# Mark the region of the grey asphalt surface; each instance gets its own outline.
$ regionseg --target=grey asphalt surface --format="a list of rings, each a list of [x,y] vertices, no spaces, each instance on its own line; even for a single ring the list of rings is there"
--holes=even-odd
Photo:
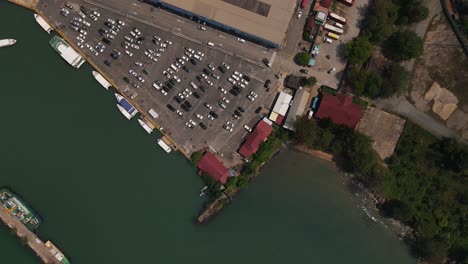
[[[103,24],[108,18],[123,20],[126,24],[123,28],[101,54],[95,56],[85,47],[79,50],[94,62],[103,74],[111,79],[123,93],[128,97],[145,113],[152,107],[160,116],[154,121],[161,126],[169,136],[188,154],[206,147],[216,150],[223,158],[225,165],[231,166],[241,162],[241,156],[236,153],[247,132],[242,126],[254,127],[260,116],[254,112],[259,107],[269,110],[275,96],[275,90],[267,91],[263,86],[265,80],[270,79],[274,81],[273,74],[268,68],[228,54],[203,44],[203,38],[199,42],[177,35],[171,30],[153,26],[153,22],[143,20],[144,16],[140,13],[138,21],[126,16],[81,1],[72,3],[75,7],[67,18],[58,13],[62,6],[58,1],[53,5],[51,0],[42,0],[39,5],[39,9],[56,25],[65,25],[63,32],[68,39],[76,46],[78,33],[69,27],[69,21],[74,17],[78,17],[79,6],[83,4],[87,9],[98,11],[101,15],[97,21],[86,18],[92,25],[86,30],[88,33],[84,42],[95,47],[102,37],[98,33],[98,28],[106,28]],[[188,73],[181,69],[174,74],[182,81],[174,86],[165,96],[151,85],[157,80],[165,84],[169,79],[162,74],[173,63],[177,57],[181,58],[184,54],[186,46],[205,54],[203,61],[196,61],[198,65],[193,65],[189,62],[184,63],[192,70]],[[222,94],[218,88],[222,87],[229,91],[233,87],[226,79],[235,71],[249,75],[252,79],[245,89],[236,97],[230,93]],[[140,30],[145,39],[138,49],[128,48],[134,56],[129,56],[124,53],[125,49],[121,45],[124,39],[135,26]],[[223,62],[227,63],[231,68],[224,74],[217,69],[213,72],[220,76],[219,80],[209,76],[209,80],[213,82],[213,87],[205,82],[201,83],[196,78],[209,63],[213,64],[216,68]],[[173,43],[165,48],[157,62],[150,60],[143,52],[148,49],[161,48],[156,46],[151,40],[155,34],[163,40],[168,40]],[[199,93],[200,99],[195,98],[193,94],[187,99],[193,106],[189,112],[184,111],[173,97],[186,89]],[[220,116],[213,121],[207,119],[207,115],[209,111],[203,104],[205,102],[213,106],[213,110]],[[202,122],[208,127],[205,131],[198,125],[193,128],[186,127],[186,122],[191,119],[198,123]],[[243,116],[236,120],[232,117],[234,110],[240,106],[246,110]],[[246,44],[238,43],[236,38],[223,40],[240,49]],[[224,111],[218,104],[219,100],[225,96],[230,102]],[[200,89],[195,90],[189,85],[192,81],[198,85],[203,85],[208,91],[203,93]],[[229,132],[222,127],[228,121],[235,124],[233,132]],[[114,48],[123,54],[117,59],[110,58],[110,54]],[[146,81],[142,83],[129,73],[130,68]],[[245,97],[253,91],[259,96],[252,102]],[[182,117],[168,109],[168,104],[183,112]],[[129,78],[131,83],[139,84],[140,88],[135,88],[123,80],[124,76]],[[136,66],[135,62],[142,62],[144,67]],[[197,119],[196,114],[203,115],[203,120]],[[110,67],[104,64],[105,59],[111,63]],[[143,73],[143,69],[149,72],[149,76]],[[126,12],[133,9],[127,6]],[[146,8],[146,12],[151,13],[150,9]],[[197,33],[196,25],[192,25]]]
[[[168,30],[173,34],[193,40],[194,42],[205,43],[209,41],[214,43],[216,48],[232,55],[241,57],[259,65],[263,65],[261,59],[271,57],[272,51],[264,47],[249,42],[241,43],[237,41],[237,37],[209,27],[210,26],[203,26],[207,29],[203,31],[197,28],[202,25],[185,18],[157,8],[147,4],[137,1],[113,0],[85,0],[86,3],[100,7],[107,10],[114,11],[129,18],[143,22],[149,23],[163,30]]]

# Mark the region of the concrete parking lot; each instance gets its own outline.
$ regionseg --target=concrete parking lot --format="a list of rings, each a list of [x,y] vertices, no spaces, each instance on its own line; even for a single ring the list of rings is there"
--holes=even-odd
[[[208,33],[206,40],[201,33],[194,39],[181,36],[172,30],[166,30],[160,25],[153,25],[159,21],[141,20],[146,17],[140,14],[138,20],[86,1],[72,2],[73,8],[67,18],[58,13],[63,6],[58,0],[57,5],[43,4],[39,3],[38,8],[57,26],[61,26],[64,34],[76,48],[79,34],[70,28],[70,22],[73,17],[78,17],[79,7],[83,6],[89,11],[96,11],[101,14],[96,21],[86,18],[91,25],[86,29],[87,34],[82,44],[87,43],[97,51],[97,44],[102,41],[102,36],[98,32],[101,28],[110,31],[104,24],[108,19],[124,21],[125,26],[115,34],[114,39],[96,57],[88,47],[79,48],[102,72],[116,84],[118,89],[130,98],[144,114],[152,107],[160,116],[154,121],[188,154],[200,149],[208,147],[218,152],[223,158],[225,165],[230,166],[237,164],[242,160],[237,151],[247,132],[242,126],[253,127],[260,117],[255,111],[259,107],[270,108],[275,95],[274,88],[271,92],[262,86],[267,79],[275,80],[270,70],[255,63],[256,57],[242,58],[249,55],[248,52],[238,56],[239,52],[231,53],[216,47],[211,47],[203,43],[212,40]],[[236,96],[229,92],[234,85],[227,80],[236,71],[251,77],[245,88],[239,87],[240,93]],[[126,50],[122,45],[126,37],[131,37],[130,33],[135,27],[141,32],[142,44],[136,44],[136,39],[132,42],[138,49],[129,46]],[[188,101],[192,107],[187,111],[173,98],[187,89],[193,93],[183,100]],[[202,60],[192,59],[197,65],[183,59],[188,48],[204,54]],[[178,57],[183,60],[188,72],[181,67],[171,73],[172,82],[165,74]],[[238,43],[236,37],[223,39],[226,46],[241,48],[248,43]],[[153,85],[158,80],[168,92],[165,96],[160,90],[155,89]],[[240,106],[244,111],[238,120],[233,117],[234,112]],[[231,67],[224,74],[218,69],[223,62]],[[232,133],[222,127],[229,121],[234,124]],[[211,110],[220,116],[214,120],[208,120],[208,114]],[[219,104],[224,96],[229,102],[224,110]],[[115,48],[121,54],[116,60],[110,56]],[[154,49],[159,56],[153,55],[158,61],[153,61],[145,52],[151,54]],[[252,101],[246,98],[253,91],[258,97]],[[207,79],[199,78],[203,70],[208,71]],[[192,119],[197,125],[191,128],[185,124]],[[129,3],[126,9],[120,8],[132,13],[133,4]],[[196,30],[196,22],[186,21],[192,27]],[[154,36],[161,39],[157,45],[153,42]],[[207,109],[204,103],[211,104],[212,110]],[[190,82],[196,83],[197,89],[191,87]],[[206,130],[200,127],[200,123],[206,124]],[[212,73],[219,75],[219,79],[213,78]],[[214,70],[208,68],[208,64],[215,66]],[[125,50],[131,52],[132,56],[126,55]],[[225,94],[220,91],[220,87],[226,90]],[[177,109],[182,112],[182,116],[176,113]],[[169,14],[173,18],[177,24],[176,16]],[[148,14],[153,12],[147,7]],[[260,50],[265,49],[252,45]],[[198,113],[203,119],[197,118]],[[175,109],[169,109],[169,104]],[[106,60],[110,66],[105,65]],[[202,91],[201,86],[207,91]]]
[[[346,43],[359,35],[359,22],[362,16],[362,11],[368,3],[368,0],[356,1],[354,6],[349,7],[336,1],[334,7],[329,11],[337,13],[348,19],[344,29],[344,34],[341,35],[339,40],[335,40],[331,43],[326,43],[318,42],[314,44],[320,44],[320,50],[316,60],[316,65],[308,68],[309,76],[315,76],[318,80],[318,84],[326,85],[336,89],[341,79],[345,68],[346,62],[343,56],[343,51]],[[297,66],[293,60],[295,54],[301,52],[300,46],[312,46],[309,42],[298,40],[302,37],[299,35],[295,38],[287,37],[287,48],[279,52],[273,68],[276,71],[286,72],[300,75],[304,75],[299,72],[303,67]],[[291,22],[289,26],[288,32],[300,32],[302,35],[302,30],[304,26],[305,20],[294,18]],[[321,35],[325,36],[328,31],[322,30]],[[303,10],[310,10],[308,6]],[[329,72],[333,67],[335,71]],[[304,17],[309,14],[303,14]]]

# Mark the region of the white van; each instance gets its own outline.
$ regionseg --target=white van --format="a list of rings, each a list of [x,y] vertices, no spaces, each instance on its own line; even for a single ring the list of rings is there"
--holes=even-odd
[[[190,85],[195,89],[199,88],[198,87],[194,82],[190,82]]]
[[[343,29],[343,24],[336,22],[335,21],[334,26],[335,26],[341,29]]]
[[[213,47],[214,47],[214,43],[212,42],[207,42],[207,45]]]
[[[158,90],[162,89],[161,88],[160,86],[155,83],[153,83],[153,87]]]
[[[326,42],[331,44],[333,42],[332,39],[325,37],[323,40]]]
[[[159,116],[156,111],[152,108],[151,107],[148,111],[148,112],[151,116],[151,117],[155,119],[159,117]]]
[[[179,68],[178,68],[173,64],[171,64],[170,67],[171,68],[176,72],[178,72]]]

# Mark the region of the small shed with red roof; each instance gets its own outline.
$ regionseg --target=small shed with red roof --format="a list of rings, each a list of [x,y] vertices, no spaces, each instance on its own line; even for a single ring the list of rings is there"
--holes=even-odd
[[[362,108],[360,105],[352,103],[352,97],[347,96],[342,94],[335,96],[327,93],[323,93],[322,99],[319,106],[318,110],[315,116],[320,119],[330,118],[335,124],[344,125],[353,129],[356,127],[362,117]]]
[[[217,159],[215,155],[208,151],[207,151],[200,160],[197,165],[200,171],[200,174],[204,172],[208,174],[212,178],[216,181],[218,181],[224,184],[226,183],[229,176],[229,172],[227,168]]]
[[[239,148],[239,153],[246,158],[248,158],[252,155],[257,152],[259,147],[262,142],[264,142],[271,133],[273,128],[272,128],[271,124],[269,124],[263,120],[261,120],[257,125],[254,131],[253,132],[248,134],[244,143],[240,149]]]
[[[322,6],[328,9],[329,9],[333,1],[334,0],[320,0],[319,2],[320,6]]]

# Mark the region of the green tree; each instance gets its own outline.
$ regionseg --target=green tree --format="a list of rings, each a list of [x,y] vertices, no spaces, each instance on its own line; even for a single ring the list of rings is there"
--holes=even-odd
[[[317,81],[316,77],[302,77],[300,81],[300,85],[302,86],[306,86],[310,87],[315,85],[317,82]]]
[[[419,22],[427,18],[429,12],[428,8],[424,6],[420,0],[398,0],[397,2],[400,6],[398,11],[399,17],[397,23],[401,25],[414,23]]]
[[[383,45],[382,53],[385,57],[394,61],[399,62],[419,57],[423,52],[423,42],[421,38],[413,31],[407,30],[402,30],[404,31],[399,31],[393,34],[387,39]]]
[[[349,83],[353,88],[354,95],[355,94],[359,96],[359,95],[363,95],[365,90],[367,78],[367,74],[363,71],[359,71],[359,70],[353,67],[347,72],[346,77],[347,83]]]
[[[410,77],[409,72],[403,67],[397,63],[392,63],[391,65],[385,68],[382,75],[383,77],[383,83],[381,88],[380,97],[389,97],[395,94],[400,94],[404,92],[408,89]]]
[[[236,183],[237,187],[241,188],[242,189],[246,189],[248,186],[248,178],[243,175],[240,176],[239,175]]]
[[[370,41],[374,43],[380,43],[384,40],[391,34],[393,30],[393,26],[398,16],[398,6],[391,1],[387,0],[375,0],[370,2],[368,6],[363,20],[361,23],[360,27],[363,32],[364,36],[368,36]]]
[[[191,155],[191,161],[194,166],[197,166],[198,164],[198,163],[202,157],[203,156],[203,152],[199,151],[195,152]]]
[[[389,217],[400,220],[401,221],[408,224],[411,219],[414,212],[412,212],[410,207],[405,203],[399,200],[393,199],[385,202],[382,206],[381,210],[384,215],[384,216]]]
[[[372,45],[367,38],[363,37],[358,37],[356,38],[355,38],[351,41],[347,43],[345,51],[345,56],[349,61],[351,63],[355,65],[361,65],[365,62],[372,56],[373,52],[373,47]]]
[[[382,85],[382,79],[380,75],[375,72],[371,72],[367,74],[367,78],[366,78],[364,95],[365,95],[372,98],[379,96],[381,87]]]
[[[302,35],[302,37],[304,41],[308,41],[310,36],[310,33],[306,31],[304,31]]]
[[[307,52],[301,52],[296,55],[295,60],[296,63],[301,66],[307,66],[311,58],[311,55]]]

